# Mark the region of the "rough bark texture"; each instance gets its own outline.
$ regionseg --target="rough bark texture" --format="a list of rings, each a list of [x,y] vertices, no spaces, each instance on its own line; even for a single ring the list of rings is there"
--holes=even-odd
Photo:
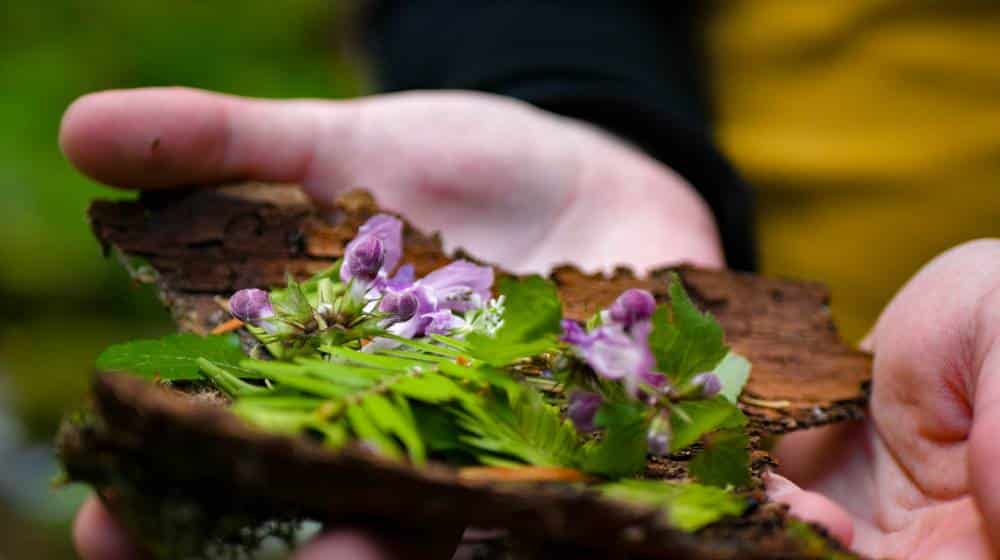
[[[533,543],[538,557],[545,557],[562,547],[584,548],[597,557],[695,559],[820,558],[788,530],[790,519],[777,504],[760,504],[742,518],[723,521],[692,535],[670,528],[654,510],[633,508],[563,484],[470,482],[459,478],[453,469],[431,466],[418,470],[352,450],[331,453],[304,439],[270,435],[251,428],[223,408],[129,376],[108,373],[96,379],[94,387],[96,422],[67,424],[60,435],[60,454],[71,478],[130,492],[116,498],[167,503],[180,497],[197,497],[197,519],[211,519],[238,513],[248,519],[301,515],[326,521],[367,519],[397,527],[447,528],[467,525],[507,528],[520,543]],[[138,521],[125,510],[130,526],[142,532],[142,524],[168,525],[170,518]],[[753,495],[762,503],[764,496],[759,492]]]
[[[808,558],[837,549],[813,548],[791,535],[783,508],[763,503],[741,519],[722,522],[693,535],[672,530],[650,512],[616,506],[580,490],[544,485],[488,485],[459,481],[452,470],[441,468],[417,470],[351,452],[333,454],[307,442],[253,431],[223,409],[135,379],[111,375],[95,381],[95,414],[90,422],[66,423],[59,442],[70,476],[102,486],[133,488],[138,499],[164,504],[178,497],[195,497],[196,507],[217,517],[239,511],[256,519],[304,514],[326,520],[361,516],[421,527],[459,523],[507,528],[542,555],[574,545],[636,557],[707,558]],[[95,202],[89,211],[94,232],[105,247],[127,257],[143,257],[149,266],[129,267],[136,279],[155,282],[181,329],[204,333],[227,318],[219,302],[238,288],[282,285],[286,272],[302,278],[330,265],[366,219],[379,210],[364,192],[348,193],[332,207],[320,212],[293,187],[253,184],[167,195],[145,195],[137,202]],[[871,358],[846,346],[838,337],[827,309],[828,293],[821,285],[681,267],[675,269],[696,301],[720,320],[730,344],[754,364],[740,404],[752,422],[755,478],[771,458],[758,448],[759,437],[861,416],[866,400]],[[625,288],[642,287],[665,299],[669,268],[640,279],[624,268],[609,276],[591,275],[565,265],[552,272],[568,317],[582,320],[607,305]],[[449,261],[438,239],[406,226],[404,259],[422,275]],[[675,479],[687,476],[684,456],[650,463],[646,476]]]

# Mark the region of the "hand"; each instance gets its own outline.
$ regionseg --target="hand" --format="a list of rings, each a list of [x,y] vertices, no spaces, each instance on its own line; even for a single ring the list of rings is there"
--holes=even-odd
[[[823,523],[852,548],[871,557],[993,559],[1000,550],[1000,418],[1000,240],[981,240],[954,248],[927,264],[899,293],[888,306],[865,343],[874,353],[874,379],[868,420],[860,424],[786,436],[777,449],[784,473],[808,490],[803,490],[781,477],[773,477],[768,486],[773,498],[789,503],[795,514]]]
[[[74,166],[98,181],[115,186],[147,189],[248,180],[301,183],[317,202],[331,201],[339,192],[356,187],[369,188],[383,207],[400,212],[422,229],[441,231],[447,247],[460,247],[516,272],[542,271],[569,260],[587,269],[606,269],[622,263],[641,271],[660,264],[683,261],[707,267],[723,266],[716,228],[707,207],[687,183],[668,168],[607,133],[578,121],[550,114],[514,100],[483,94],[452,92],[394,94],[341,102],[252,100],[183,89],[152,89],[98,93],[76,101],[65,114],[59,142]],[[96,501],[82,508],[75,533],[78,547],[85,558],[131,558],[134,551]],[[301,553],[304,557],[358,557],[361,538],[327,535]],[[371,558],[383,554],[371,543]]]

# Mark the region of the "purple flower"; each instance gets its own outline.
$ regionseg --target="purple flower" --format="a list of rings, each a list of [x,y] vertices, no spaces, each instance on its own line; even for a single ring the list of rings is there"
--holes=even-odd
[[[628,330],[638,322],[646,321],[652,317],[656,304],[654,296],[648,291],[634,288],[625,291],[619,296],[608,310],[607,315],[610,321],[621,325]]]
[[[594,431],[596,428],[594,420],[603,400],[601,395],[587,391],[575,391],[570,394],[566,415],[573,423],[577,431],[582,433]]]
[[[451,263],[430,273],[418,282],[422,286],[434,297],[439,308],[448,309],[462,313],[472,309],[482,307],[485,302],[489,300],[491,294],[490,290],[494,280],[493,268],[486,266],[479,266],[465,260],[459,260]]]
[[[399,267],[394,276],[390,278],[386,276],[379,278],[376,282],[375,288],[381,292],[389,290],[393,290],[398,291],[403,290],[411,286],[415,283],[415,274],[414,267],[408,263]]]
[[[578,322],[568,319],[563,319],[561,324],[563,332],[561,340],[572,345],[576,345],[577,346],[586,344],[590,340],[590,336]]]
[[[359,278],[369,282],[387,271],[394,269],[402,255],[402,222],[396,218],[383,213],[370,218],[359,228],[357,236],[347,245],[340,273],[341,280],[346,283],[358,273]],[[374,274],[369,275],[376,260],[380,260]],[[380,259],[375,256],[381,254]]]
[[[564,319],[562,340],[574,346],[576,351],[598,375],[607,379],[621,381],[629,394],[639,398],[653,390],[661,390],[667,386],[669,380],[662,374],[655,371],[655,361],[648,340],[653,324],[648,320],[654,306],[647,305],[652,298],[651,294],[638,290],[628,290],[616,300],[615,306],[628,311],[614,314],[618,319],[625,318],[628,322],[627,328],[625,321],[611,320],[606,324],[587,332],[576,322]],[[610,311],[603,314],[614,320]],[[641,303],[633,305],[637,301]]]
[[[347,249],[341,271],[343,276],[345,269],[350,278],[362,281],[366,284],[373,282],[378,276],[383,266],[385,258],[385,251],[383,243],[380,239],[374,236],[360,237],[360,242]]]
[[[424,294],[414,289],[399,291],[388,291],[383,297],[379,305],[379,310],[383,312],[391,314],[391,319],[395,322],[405,322],[412,318],[420,308],[423,302],[419,296]]]
[[[426,314],[422,317],[428,321],[424,329],[424,334],[448,334],[454,329],[463,325],[464,321],[450,310],[444,309],[440,309],[434,312]]]
[[[722,383],[718,376],[710,372],[706,372],[697,375],[692,379],[691,383],[697,394],[704,398],[711,398],[717,395],[722,389]]]
[[[646,341],[634,338],[620,328],[609,326],[605,326],[594,330],[591,334],[591,339],[584,344],[577,347],[583,357],[599,376],[612,380],[621,380],[625,378],[637,378],[642,374],[651,370],[654,365],[654,360]]]
[[[379,305],[379,309],[390,314],[388,330],[398,336],[409,338],[424,336],[427,327],[434,319],[426,316],[436,311],[436,306],[425,290],[420,285],[413,285],[401,291],[389,291],[384,294]]]
[[[229,301],[229,305],[231,314],[238,319],[246,323],[256,324],[274,315],[274,311],[270,301],[268,292],[258,289],[242,289],[233,294]]]

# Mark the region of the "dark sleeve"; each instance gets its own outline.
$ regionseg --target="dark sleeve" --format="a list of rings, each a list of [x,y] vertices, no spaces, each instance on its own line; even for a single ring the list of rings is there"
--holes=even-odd
[[[490,92],[524,100],[548,111],[588,121],[626,138],[685,177],[707,201],[719,226],[729,267],[751,271],[755,266],[749,190],[712,142],[706,101],[699,73],[700,61],[697,10],[683,2],[622,0],[391,0],[378,3],[367,19],[367,37],[380,87],[386,91],[417,89],[466,89]]]

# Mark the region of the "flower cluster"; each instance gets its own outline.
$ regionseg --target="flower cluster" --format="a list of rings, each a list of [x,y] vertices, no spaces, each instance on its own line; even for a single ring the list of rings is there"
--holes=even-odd
[[[655,309],[655,299],[647,290],[629,289],[622,293],[608,310],[601,313],[602,324],[588,332],[575,321],[563,320],[563,340],[572,345],[577,353],[589,364],[596,374],[606,379],[622,382],[630,395],[640,399],[648,389],[659,390],[668,386],[667,376],[655,371],[656,363],[647,341],[652,328],[650,320]]]
[[[575,353],[587,363],[598,377],[622,383],[628,395],[657,407],[663,398],[712,398],[721,391],[721,381],[714,373],[706,372],[696,375],[682,391],[676,391],[664,373],[656,371],[656,361],[649,343],[649,336],[652,330],[652,317],[656,307],[655,298],[650,292],[638,289],[629,289],[622,293],[609,308],[600,313],[600,325],[588,331],[575,321],[564,319],[562,340],[570,345]],[[599,393],[582,390],[574,390],[569,397],[567,416],[581,433],[595,430],[594,419],[604,399]],[[668,409],[655,412],[647,433],[648,451],[656,456],[669,453],[671,432]]]
[[[458,260],[432,272],[423,278],[417,280],[412,265],[397,266],[402,256],[403,224],[398,218],[378,213],[359,227],[358,235],[347,245],[339,273],[340,280],[348,287],[345,296],[351,304],[346,307],[360,309],[367,313],[379,313],[383,318],[379,324],[389,332],[403,338],[413,338],[433,334],[447,334],[464,327],[468,330],[465,316],[490,317],[496,314],[483,312],[502,308],[496,305],[488,306],[494,277],[492,268]],[[267,320],[275,314],[267,292],[257,289],[245,289],[235,293],[229,301],[231,313],[243,322],[259,326],[268,326]],[[494,318],[483,323],[488,327],[493,326],[500,319]],[[381,345],[392,344],[382,339]],[[332,309],[331,304],[320,304]]]

